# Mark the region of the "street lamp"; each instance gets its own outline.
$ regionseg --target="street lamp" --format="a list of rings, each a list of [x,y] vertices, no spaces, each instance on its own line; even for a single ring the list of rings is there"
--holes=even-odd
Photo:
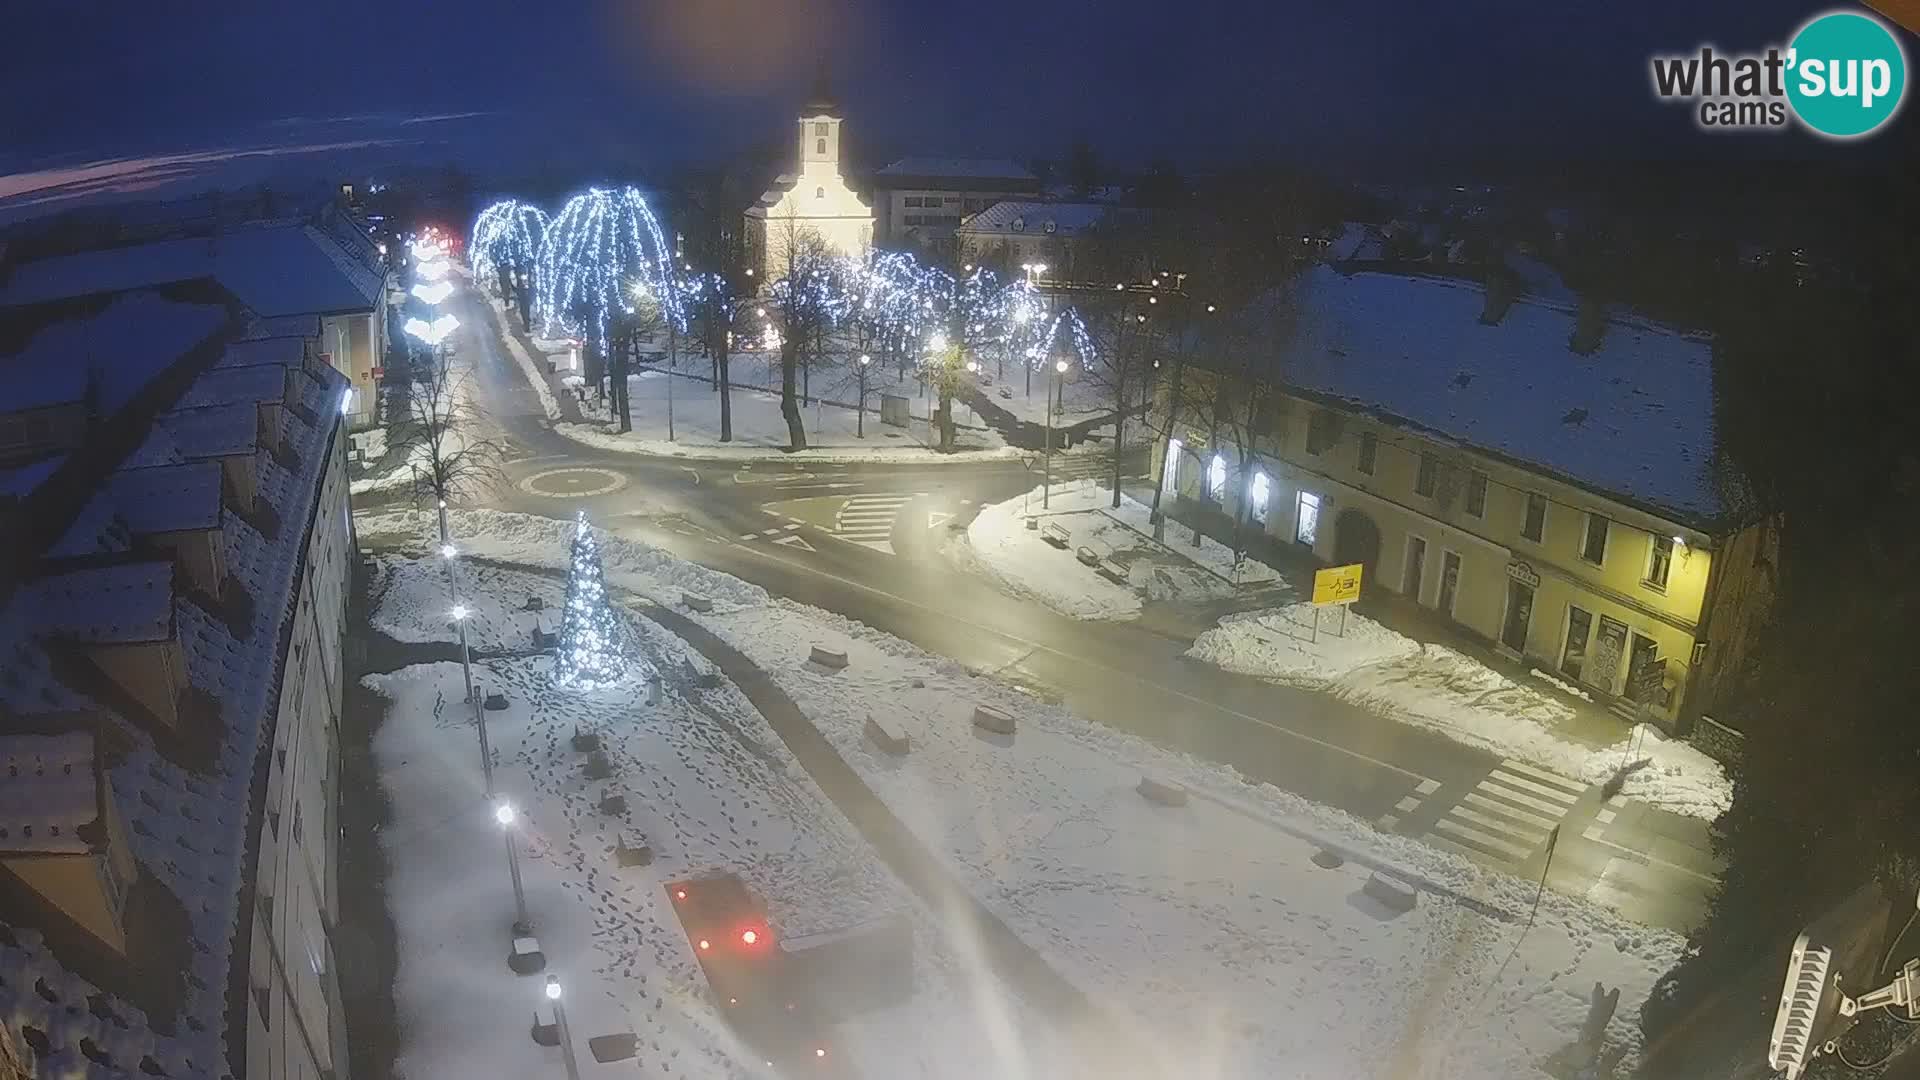
[[[858,380],[858,390],[856,432],[856,438],[864,438],[864,405],[867,394],[867,382],[868,372],[871,361],[871,356],[863,352],[858,358],[857,376]]]
[[[495,806],[495,820],[502,826],[516,906],[516,920],[512,928],[515,936],[526,936],[532,933],[533,925],[528,914],[514,840],[514,827],[517,817],[514,806],[503,800]]]
[[[1046,418],[1045,431],[1045,457],[1043,467],[1043,509],[1050,507],[1051,462],[1054,397],[1059,386],[1060,376],[1066,372],[1068,365],[1065,359],[1055,360],[1053,386],[1048,393],[1045,405]]]
[[[455,604],[450,614],[458,627],[462,654],[462,665],[466,691],[466,700],[473,710],[482,759],[484,785],[487,796],[491,798],[494,792],[490,749],[482,704],[474,690],[471,675],[469,641],[465,622],[471,612],[464,604]]]
[[[558,1035],[569,1080],[579,1080],[579,1072],[572,1045],[571,1038],[562,1000],[562,989],[556,977],[549,974],[545,986],[545,996],[553,1004]]]

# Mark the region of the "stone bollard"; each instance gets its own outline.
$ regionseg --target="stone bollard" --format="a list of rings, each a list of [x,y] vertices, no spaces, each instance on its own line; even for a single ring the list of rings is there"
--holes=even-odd
[[[975,727],[992,733],[1013,736],[1016,731],[1015,717],[1005,711],[989,705],[976,705],[972,714],[972,722]]]
[[[834,650],[817,645],[811,647],[810,658],[811,662],[820,666],[836,670],[843,669],[848,666],[848,657],[846,651]]]
[[[1369,877],[1362,890],[1363,894],[1373,899],[1389,909],[1402,914],[1413,910],[1417,903],[1418,890],[1412,884],[1379,872],[1374,872]]]
[[[545,969],[546,959],[536,938],[530,935],[514,937],[508,960],[510,970],[519,975],[529,975]]]
[[[1187,805],[1189,797],[1188,791],[1183,785],[1170,781],[1161,780],[1151,776],[1143,775],[1136,788],[1140,795],[1149,801],[1163,806],[1176,807]]]
[[[908,754],[910,747],[910,737],[898,728],[891,720],[882,719],[869,714],[866,719],[864,729],[865,736],[880,749],[889,754],[898,756]]]
[[[682,603],[688,609],[698,613],[711,613],[714,607],[712,599],[687,592],[683,592]]]

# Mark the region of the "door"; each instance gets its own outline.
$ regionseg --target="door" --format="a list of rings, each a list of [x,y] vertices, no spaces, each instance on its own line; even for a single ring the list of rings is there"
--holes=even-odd
[[[1421,537],[1409,535],[1407,541],[1406,562],[1403,575],[1403,594],[1419,602],[1422,594],[1424,569],[1427,547],[1426,541]]]
[[[1592,617],[1590,612],[1569,604],[1567,629],[1561,663],[1561,671],[1570,678],[1577,680],[1582,677],[1592,625]]]
[[[1268,520],[1271,495],[1271,485],[1269,477],[1263,472],[1255,472],[1250,485],[1249,496],[1249,515],[1251,520],[1264,528]]]
[[[1456,552],[1443,550],[1442,559],[1442,571],[1437,602],[1437,607],[1450,618],[1453,617],[1455,601],[1458,589],[1462,563],[1460,555]]]
[[[1631,700],[1653,704],[1657,704],[1659,682],[1655,681],[1664,671],[1649,674],[1649,668],[1659,664],[1657,642],[1636,632],[1632,634],[1628,668],[1629,676],[1626,694]]]
[[[1612,617],[1602,616],[1587,670],[1587,682],[1609,693],[1616,693],[1617,680],[1627,643],[1627,626]]]
[[[1320,510],[1320,497],[1314,493],[1303,491],[1298,493],[1296,521],[1295,542],[1310,548],[1314,546],[1317,540],[1317,529]]]
[[[1534,587],[1510,579],[1506,614],[1502,625],[1501,644],[1515,653],[1524,653],[1529,631],[1535,592]]]

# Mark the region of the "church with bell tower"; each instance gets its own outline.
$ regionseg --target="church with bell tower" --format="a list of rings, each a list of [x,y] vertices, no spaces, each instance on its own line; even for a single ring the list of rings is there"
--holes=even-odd
[[[847,257],[862,257],[872,245],[874,218],[870,205],[847,185],[841,172],[841,109],[832,94],[823,63],[809,98],[798,118],[797,171],[780,174],[771,188],[744,213],[749,263],[763,282],[771,283],[785,276],[788,248],[795,238],[810,233],[818,235],[828,248]]]

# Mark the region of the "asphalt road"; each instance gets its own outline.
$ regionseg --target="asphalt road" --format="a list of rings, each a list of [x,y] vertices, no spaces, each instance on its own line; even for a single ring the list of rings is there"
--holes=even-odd
[[[650,457],[593,449],[553,433],[520,368],[503,350],[491,312],[464,288],[451,302],[464,327],[456,334],[460,360],[472,362],[482,401],[510,448],[509,485],[494,501],[498,508],[557,517],[582,509],[608,529],[893,634],[927,650],[1064,701],[1082,715],[1236,769],[1239,773],[1463,853],[1572,895],[1592,897],[1640,922],[1685,930],[1698,920],[1717,871],[1702,822],[1601,792],[1371,713],[1324,694],[1233,675],[1183,659],[1192,632],[1178,618],[1085,623],[1000,592],[986,580],[956,570],[938,551],[955,523],[964,524],[981,504],[1015,496],[1040,482],[1038,460],[994,459],[968,465],[807,464],[772,456],[745,463]],[[1056,460],[1057,474],[1084,467]]]

